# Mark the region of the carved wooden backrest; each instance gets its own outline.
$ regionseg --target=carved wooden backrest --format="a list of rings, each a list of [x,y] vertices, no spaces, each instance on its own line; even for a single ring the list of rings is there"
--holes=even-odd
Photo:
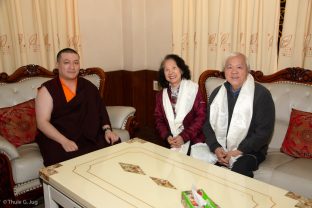
[[[28,100],[34,98],[37,92],[37,88],[44,82],[58,75],[58,70],[54,68],[53,72],[52,72],[40,66],[36,65],[26,65],[28,66],[23,66],[17,69],[11,76],[6,73],[0,73],[0,107],[8,107]],[[104,71],[100,68],[89,68],[85,69],[81,69],[78,76],[82,76],[90,81],[94,84],[99,88],[100,94],[103,97],[105,82],[105,75]]]
[[[256,81],[262,83],[270,83],[282,81],[286,81],[290,82],[301,83],[305,84],[312,85],[312,71],[310,70],[297,67],[293,67],[291,68],[286,68],[275,73],[270,75],[263,75],[262,71],[257,71],[251,70],[250,74],[251,73]],[[199,86],[202,94],[204,97],[206,101],[207,99],[207,93],[205,85],[207,79],[211,77],[213,77],[225,79],[224,72],[223,72],[216,70],[206,70],[201,74],[198,83],[199,81]]]
[[[34,65],[33,64],[29,65],[23,66],[17,69],[12,75],[8,75],[8,74],[4,72],[0,73],[0,83],[10,83],[17,82],[26,78],[33,77],[44,77],[51,78],[55,77],[58,73],[58,69],[54,69],[53,72],[50,71],[38,65]],[[105,84],[105,73],[103,69],[96,67],[91,67],[93,68],[80,69],[79,76],[83,76],[95,74],[99,76],[100,80],[99,90],[101,94],[102,95],[103,95]]]

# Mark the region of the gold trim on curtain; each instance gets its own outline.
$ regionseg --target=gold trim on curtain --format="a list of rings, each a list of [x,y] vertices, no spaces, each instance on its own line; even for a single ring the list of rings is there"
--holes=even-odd
[[[287,0],[286,3],[285,15],[284,19],[282,35],[280,42],[278,68],[281,69],[289,67],[302,67],[308,69],[312,69],[312,0]]]
[[[37,64],[42,66],[51,70],[55,68],[55,57],[57,52],[61,49],[67,47],[75,49],[80,53],[81,49],[79,26],[77,8],[77,0],[47,0],[43,1],[39,0],[2,0],[0,3],[0,64],[1,70],[10,74],[18,67],[29,64]]]
[[[208,68],[222,70],[224,58],[232,51],[238,51],[244,53],[249,58],[251,69],[260,70],[267,74],[277,71],[277,47],[279,23],[279,0],[238,0],[234,1],[222,0],[199,0],[195,1],[187,0],[173,0],[173,52],[183,57],[191,70],[193,80],[197,81],[201,73]]]

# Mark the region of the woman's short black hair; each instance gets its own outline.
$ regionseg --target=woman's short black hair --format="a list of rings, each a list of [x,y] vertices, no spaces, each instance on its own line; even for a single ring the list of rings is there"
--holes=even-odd
[[[183,79],[187,79],[187,80],[191,79],[190,71],[188,65],[186,65],[183,59],[179,56],[175,54],[169,54],[165,56],[165,57],[161,63],[159,70],[159,76],[158,80],[161,87],[164,88],[168,88],[169,86],[169,82],[166,80],[164,72],[164,65],[166,61],[171,59],[175,61],[178,67],[181,69],[182,73],[181,78]]]

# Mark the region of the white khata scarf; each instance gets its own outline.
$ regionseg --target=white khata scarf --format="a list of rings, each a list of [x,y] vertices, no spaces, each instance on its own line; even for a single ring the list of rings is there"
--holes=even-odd
[[[192,80],[187,80],[183,79],[180,84],[177,100],[175,108],[176,114],[176,118],[174,118],[174,114],[172,106],[167,92],[167,88],[163,88],[163,103],[164,109],[169,125],[172,135],[175,136],[179,135],[183,130],[184,129],[183,122],[184,119],[186,115],[190,112],[192,108],[197,94],[198,88],[198,84],[191,81]],[[182,149],[188,149],[189,141],[187,146],[185,143],[185,148]]]
[[[247,80],[246,80],[241,89],[234,108],[229,128],[228,127],[228,110],[227,91],[224,85],[222,85],[218,93],[212,103],[210,107],[210,122],[211,126],[215,133],[217,140],[224,150],[229,151],[236,150],[240,143],[246,136],[248,132],[252,117],[253,113],[253,105],[255,85],[252,75],[248,74]],[[235,162],[238,157],[236,158],[232,158],[232,162]]]

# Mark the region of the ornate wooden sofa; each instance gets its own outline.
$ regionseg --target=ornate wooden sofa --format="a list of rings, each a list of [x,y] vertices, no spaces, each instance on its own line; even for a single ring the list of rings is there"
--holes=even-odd
[[[255,178],[273,185],[275,185],[302,195],[306,197],[312,198],[312,160],[305,158],[296,158],[283,153],[280,150],[288,128],[290,116],[292,108],[307,112],[312,112],[312,71],[299,68],[287,68],[270,75],[264,76],[262,72],[258,71],[251,71],[251,73],[257,82],[259,82],[269,89],[272,95],[275,104],[276,116],[274,131],[269,147],[267,158],[255,173]],[[224,73],[216,70],[206,70],[201,75],[199,79],[199,85],[201,91],[207,100],[214,89],[225,81]]]
[[[31,143],[22,145],[17,148],[0,135],[0,207],[4,206],[3,200],[21,201],[28,199],[34,199],[42,194],[42,186],[39,177],[39,169],[43,167],[43,161],[38,147],[36,143]],[[49,80],[57,75],[57,70],[49,71],[37,65],[28,65],[19,68],[10,76],[5,73],[0,73],[0,109],[14,106],[32,99],[36,96],[37,88],[45,81]],[[107,110],[110,118],[113,130],[119,135],[122,141],[126,141],[132,137],[137,123],[134,115],[136,110],[132,107],[122,106],[107,106]],[[80,76],[83,76],[97,86],[103,98],[105,84],[105,74],[103,70],[99,68],[80,69]],[[8,208],[13,205],[7,204]]]

